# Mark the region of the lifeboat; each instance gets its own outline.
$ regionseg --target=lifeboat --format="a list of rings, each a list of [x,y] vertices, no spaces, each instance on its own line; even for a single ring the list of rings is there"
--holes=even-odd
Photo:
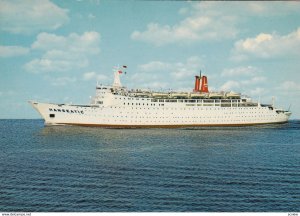
[[[135,97],[149,97],[152,95],[150,93],[146,92],[137,92],[136,94],[135,92]]]
[[[214,99],[222,99],[224,95],[222,94],[224,93],[218,92],[210,92],[209,94],[209,98]]]
[[[152,92],[152,97],[157,98],[168,98],[169,94],[167,93],[158,92],[154,92],[153,94]]]
[[[208,98],[208,94],[206,93],[194,92],[190,94],[190,97],[194,99],[197,99]]]
[[[184,98],[188,98],[188,93],[181,92],[183,93],[179,92],[172,92],[174,93],[170,93],[169,96],[171,98],[178,98],[179,99]]]
[[[238,93],[236,93],[231,91],[231,92],[226,93],[226,98],[233,99],[240,99],[241,97],[242,96]]]

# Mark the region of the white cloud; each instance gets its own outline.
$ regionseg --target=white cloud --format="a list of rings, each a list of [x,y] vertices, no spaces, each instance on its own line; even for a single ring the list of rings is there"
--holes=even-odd
[[[75,34],[77,33],[72,33],[67,36],[59,36],[55,34],[44,33],[40,33],[37,37],[37,39],[32,45],[32,49],[38,50],[42,50],[47,51],[52,50],[66,51],[64,52],[70,51],[75,53],[76,52],[91,54],[98,54],[100,50],[99,47],[100,38],[100,34],[97,32],[92,31],[90,32],[85,32],[81,35]]]
[[[91,72],[87,72],[83,74],[83,80],[87,81],[90,80],[104,81],[108,79],[109,78],[105,75],[99,74],[97,76],[97,73],[93,71]]]
[[[65,9],[63,9],[48,0],[28,0],[24,1],[16,0],[0,0],[0,30],[16,34],[27,34],[45,30],[54,30],[60,27],[65,24],[69,21],[68,15],[68,11]]]
[[[77,79],[74,77],[60,77],[52,79],[51,84],[54,86],[63,86],[76,81]]]
[[[85,80],[89,80],[93,79],[96,75],[96,73],[94,72],[88,72],[83,74],[83,79]]]
[[[293,81],[284,81],[278,88],[279,90],[288,92],[292,93],[290,92],[296,92],[300,93],[300,85],[297,83]]]
[[[267,78],[263,76],[256,76],[254,77],[253,77],[251,81],[254,83],[258,83],[263,82],[267,80]]]
[[[139,65],[139,70],[143,71],[144,72],[156,72],[154,71],[161,73],[161,72],[166,73],[170,73],[170,74],[173,78],[178,79],[183,78],[181,77],[192,75],[196,73],[197,74],[201,68],[203,68],[204,64],[202,58],[201,58],[197,56],[192,56],[187,59],[185,63],[179,62],[168,62],[154,61],[141,65]]]
[[[218,40],[222,40],[230,38],[234,38],[237,34],[238,30],[236,26],[238,19],[230,13],[223,13],[217,12],[216,8],[219,7],[218,5],[205,2],[201,2],[196,4],[190,3],[191,7],[187,8],[182,8],[179,10],[179,14],[186,15],[188,16],[177,24],[169,25],[162,25],[158,23],[148,23],[146,31],[141,31],[135,30],[131,35],[131,39],[138,40],[148,42],[159,46],[172,43],[188,43],[197,41]],[[206,9],[208,4],[210,7],[207,11]]]
[[[293,13],[297,14],[299,12],[300,6],[297,2],[281,2],[255,1],[241,2],[237,1],[225,2],[209,1],[205,1],[197,4],[193,4],[193,7],[197,9],[197,11],[204,13],[211,14],[235,14],[241,17],[245,17],[248,16],[253,17],[253,16],[257,17],[284,16],[288,14],[293,14]]]
[[[50,72],[57,72],[68,71],[72,69],[77,67],[82,68],[88,65],[88,64],[87,60],[82,60],[78,62],[74,59],[74,61],[67,60],[53,59],[46,58],[43,58],[39,59],[34,59],[24,65],[25,70],[26,70],[33,73]]]
[[[226,69],[225,68],[221,74],[221,76],[225,77],[240,76],[251,76],[256,75],[259,70],[257,68],[250,66],[246,66],[248,67],[240,67],[234,68]]]
[[[229,77],[232,79],[227,81],[220,87],[221,90],[226,91],[232,91],[230,90],[241,92],[250,92],[251,95],[259,95],[259,93],[263,92],[263,90],[260,86],[261,83],[267,80],[268,79],[264,76],[260,75],[262,72],[260,69],[252,66],[249,66],[245,67],[239,67],[227,69],[224,69],[222,73],[221,74],[222,77]]]
[[[139,68],[142,72],[158,72],[159,74],[163,73],[166,74],[166,73],[172,76],[172,78],[179,79],[183,78],[185,76],[191,76],[198,73],[201,67],[203,68],[204,64],[203,65],[203,61],[200,57],[194,56],[187,58],[186,62],[169,62],[153,61],[146,64],[140,65]]]
[[[242,81],[234,80],[230,80],[224,83],[220,88],[220,90],[225,91],[234,91],[246,93],[250,93],[250,95],[255,96],[263,94],[261,93],[266,93],[265,89],[258,86],[256,85],[266,80],[266,78],[264,77],[254,77],[248,80],[240,80]]]
[[[185,63],[178,63],[173,66],[173,69],[171,73],[172,77],[174,77],[179,80],[185,77],[191,77],[195,75],[196,73],[197,75],[202,67],[203,70],[204,65],[203,61],[200,57],[194,56],[189,58],[188,58]]]
[[[260,87],[256,87],[256,88],[250,90],[250,95],[255,96],[260,96],[267,93],[268,91],[265,89]]]
[[[288,58],[293,57],[298,57],[299,59],[300,54],[299,49],[300,51],[300,27],[297,30],[286,35],[281,36],[274,33],[270,34],[262,33],[253,38],[249,38],[242,40],[237,41],[232,51],[232,59],[237,61],[246,60],[250,58],[260,58],[267,59],[281,57],[281,58],[288,57]]]
[[[177,12],[181,15],[185,15],[188,14],[189,10],[189,8],[183,7],[185,8],[180,8],[179,12]]]
[[[91,20],[96,18],[96,16],[94,14],[90,13],[88,15],[88,19],[92,19]]]
[[[195,75],[199,73],[199,69],[204,67],[203,59],[197,56],[193,56],[189,58],[184,62],[170,62],[154,61],[144,64],[138,66],[139,72],[134,74],[130,77],[131,81],[139,84],[139,86],[149,88],[157,88],[155,89],[164,88],[182,88],[186,87],[186,84],[190,82],[192,87],[193,85],[194,74]]]
[[[260,83],[266,80],[267,78],[263,76],[255,76],[250,79],[248,80],[243,80],[242,79],[241,84],[246,85],[253,85],[259,83]]]
[[[220,17],[214,16],[205,16],[197,14],[187,18],[183,20],[179,23],[174,25],[161,25],[157,23],[151,23],[147,25],[147,30],[143,31],[143,32],[136,30],[131,34],[131,38],[135,40],[145,41],[159,46],[171,43],[187,43],[195,41],[210,40],[219,40],[223,39],[234,38],[237,33],[237,29],[235,27],[236,19],[232,16],[224,16]]]
[[[0,46],[0,57],[12,57],[25,55],[29,53],[30,49],[25,47],[17,46]]]
[[[241,85],[240,82],[232,80],[230,80],[228,81],[221,86],[220,89],[223,91],[229,91],[239,89]]]
[[[37,40],[32,44],[31,49],[36,52],[41,52],[41,57],[32,60],[24,65],[24,67],[27,71],[35,73],[58,71],[67,71],[76,68],[84,68],[89,65],[88,56],[95,55],[99,54],[100,50],[99,46],[100,42],[100,34],[96,32],[86,32],[80,35],[73,33],[67,36],[60,36],[53,34],[45,33],[41,33],[37,36]]]
[[[295,1],[296,2],[289,1],[291,2],[270,2],[266,1],[258,2],[254,1],[252,2],[248,2],[248,10],[255,16],[269,17],[272,16],[283,16],[290,15],[294,13],[296,14],[299,13],[300,8],[300,4],[299,3]]]
[[[141,65],[139,65],[139,69],[142,71],[148,72],[149,71],[167,70],[169,69],[171,65],[169,64],[171,63],[167,63],[159,61],[154,61]]]
[[[161,24],[156,22],[152,22],[147,25],[146,30],[136,30],[132,32],[131,37],[132,39],[146,42],[159,46],[174,43],[188,43],[200,41],[222,41],[226,39],[232,39],[236,37],[240,31],[238,24],[243,23],[247,18],[269,16],[282,16],[285,14],[297,13],[300,9],[300,4],[289,2],[271,2],[273,3],[265,2],[220,2],[202,1],[196,3],[194,2],[190,3],[189,7],[184,7],[179,10],[179,14],[187,16],[177,23],[171,24]]]

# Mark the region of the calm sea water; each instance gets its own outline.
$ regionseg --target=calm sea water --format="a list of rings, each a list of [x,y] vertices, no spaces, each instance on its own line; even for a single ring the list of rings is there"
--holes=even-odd
[[[196,211],[205,212],[209,211],[244,212],[271,211],[300,212],[300,121],[292,121],[286,124],[262,126],[223,128],[153,129],[114,129],[75,127],[69,126],[44,127],[42,120],[0,120],[0,211],[55,211],[93,211]]]

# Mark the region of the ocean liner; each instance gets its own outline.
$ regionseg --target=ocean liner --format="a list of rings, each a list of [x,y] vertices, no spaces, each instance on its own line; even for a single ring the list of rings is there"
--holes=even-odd
[[[111,86],[99,85],[96,86],[96,94],[91,100],[90,104],[84,105],[67,104],[45,103],[29,101],[45,120],[45,125],[71,125],[90,126],[113,127],[121,128],[130,127],[136,128],[143,127],[187,127],[210,126],[236,126],[279,123],[287,122],[292,112],[281,109],[275,108],[274,104],[264,104],[254,101],[250,98],[234,92],[212,92],[208,90],[208,81],[207,76],[195,76],[195,83],[193,91],[189,92],[169,91],[156,91],[136,89],[132,91],[121,85],[120,76],[127,66],[114,68],[114,81]]]

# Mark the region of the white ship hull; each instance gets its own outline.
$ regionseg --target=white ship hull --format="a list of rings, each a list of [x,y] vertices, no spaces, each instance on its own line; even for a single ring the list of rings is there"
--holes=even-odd
[[[183,103],[157,103],[153,102],[137,103],[137,101],[131,101],[129,103],[116,104],[111,106],[81,105],[72,105],[30,102],[33,106],[41,115],[45,121],[45,125],[72,125],[91,126],[114,127],[186,127],[209,126],[237,126],[263,124],[280,123],[287,122],[291,113],[286,111],[281,111],[268,107],[256,106],[258,107],[223,107],[216,105],[208,106],[202,103],[189,104]],[[163,107],[159,105],[164,104]]]
[[[33,106],[41,115],[44,119],[46,125],[74,125],[91,126],[114,127],[184,127],[207,126],[235,126],[276,123],[283,123],[288,121],[291,112],[280,109],[276,109],[274,105],[261,105],[260,103],[254,102],[249,98],[242,98],[239,94],[232,92],[228,93],[220,92],[209,93],[206,76],[195,76],[195,88],[193,92],[156,92],[137,90],[128,90],[124,87],[122,87],[119,75],[123,72],[116,68],[114,75],[114,81],[112,86],[97,86],[95,96],[89,105],[76,105],[30,102]]]

